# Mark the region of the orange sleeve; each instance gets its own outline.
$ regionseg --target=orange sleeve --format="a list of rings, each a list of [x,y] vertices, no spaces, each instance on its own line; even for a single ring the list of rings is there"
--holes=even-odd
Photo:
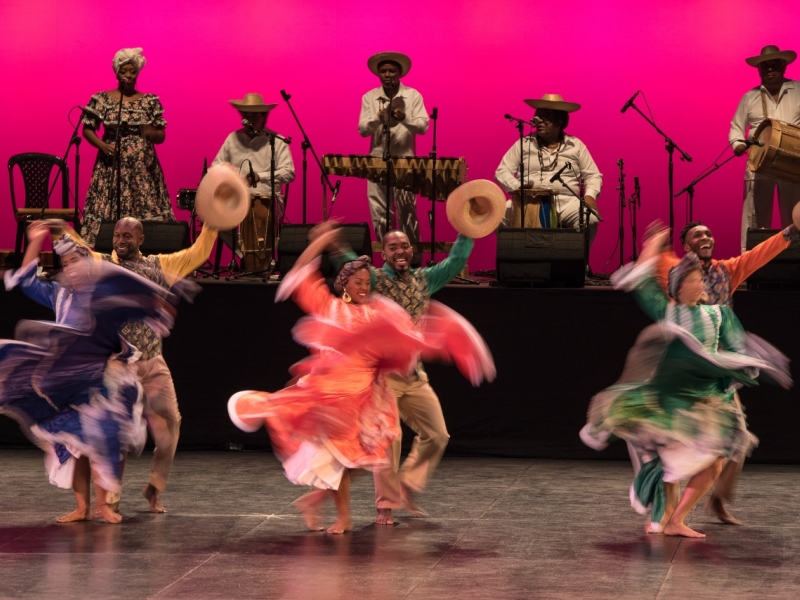
[[[769,262],[789,246],[791,242],[781,231],[750,250],[737,257],[719,261],[729,271],[731,278],[731,293],[754,272]]]
[[[295,302],[304,312],[314,315],[322,315],[326,314],[328,305],[334,298],[321,274],[316,269],[304,279],[292,293],[292,297]]]
[[[673,251],[665,251],[660,254],[657,262],[655,276],[658,283],[664,292],[668,294],[668,278],[670,269],[681,261]]]

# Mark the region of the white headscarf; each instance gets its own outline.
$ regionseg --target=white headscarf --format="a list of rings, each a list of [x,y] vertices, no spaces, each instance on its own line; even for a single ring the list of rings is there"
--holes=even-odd
[[[118,73],[122,66],[129,63],[133,64],[139,72],[145,66],[146,60],[144,56],[142,56],[142,48],[123,48],[114,55],[113,62],[113,68],[116,74]]]

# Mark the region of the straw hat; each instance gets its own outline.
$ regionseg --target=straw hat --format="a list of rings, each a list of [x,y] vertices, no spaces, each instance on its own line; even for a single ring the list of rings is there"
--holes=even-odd
[[[579,110],[581,106],[579,104],[571,102],[565,102],[560,94],[544,94],[541,99],[525,99],[524,102],[535,109],[549,109],[567,112],[573,112]]]
[[[229,230],[239,225],[244,219],[250,207],[250,195],[245,181],[238,173],[235,167],[228,163],[221,163],[211,167],[201,181],[198,187],[195,200],[196,211],[201,220],[213,228],[222,231]]]
[[[258,113],[267,113],[277,106],[277,104],[264,104],[262,95],[255,93],[246,93],[242,100],[231,100],[228,102],[241,112]]]
[[[369,57],[367,64],[370,71],[376,75],[379,75],[378,68],[381,63],[388,61],[394,62],[400,65],[401,71],[399,77],[401,78],[407,74],[411,67],[411,59],[406,55],[399,52],[382,52]]]
[[[494,182],[483,179],[469,181],[455,189],[448,197],[446,203],[446,211],[448,220],[459,233],[471,238],[481,238],[495,231],[504,217],[506,208],[506,199],[504,193]]]
[[[759,55],[752,57],[746,58],[745,61],[749,66],[757,67],[760,63],[777,59],[785,61],[788,64],[794,61],[797,57],[797,52],[789,50],[780,51],[778,47],[774,45],[769,45],[762,48]]]

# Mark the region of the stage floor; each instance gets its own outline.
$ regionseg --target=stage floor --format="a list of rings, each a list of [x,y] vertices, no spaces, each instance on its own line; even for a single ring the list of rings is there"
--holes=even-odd
[[[179,452],[165,500],[169,515],[151,515],[139,491],[147,480],[149,456],[128,462],[119,524],[83,523],[56,525],[52,518],[73,508],[72,493],[47,484],[39,450],[0,450],[0,598],[288,598],[430,599],[435,598],[793,598],[800,596],[800,480],[797,466],[746,465],[732,512],[744,520],[744,526],[723,526],[697,508],[687,523],[709,536],[704,541],[643,534],[643,519],[631,509],[626,496],[632,473],[628,462],[466,458],[445,458],[421,501],[431,517],[411,518],[402,513],[394,526],[374,526],[371,476],[363,473],[352,484],[354,531],[339,536],[307,532],[290,503],[304,491],[285,480],[276,459],[268,452]]]

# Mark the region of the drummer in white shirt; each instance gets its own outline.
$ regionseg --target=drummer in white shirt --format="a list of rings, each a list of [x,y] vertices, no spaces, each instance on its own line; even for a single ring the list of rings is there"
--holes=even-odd
[[[593,212],[589,218],[589,243],[591,244],[597,232],[599,209],[596,201],[602,188],[602,176],[585,144],[575,137],[564,132],[569,122],[569,113],[579,110],[581,105],[571,102],[565,102],[560,94],[546,94],[540,99],[526,99],[525,103],[535,109],[535,131],[523,139],[524,188],[550,196],[556,223],[544,224],[546,214],[541,216],[542,225],[551,227],[578,228],[580,223],[580,201],[569,189],[579,194],[581,177],[585,188],[584,202]],[[519,192],[521,185],[519,180],[520,146],[518,140],[506,153],[496,171],[495,178],[507,192]],[[549,180],[568,163],[569,167],[562,171],[560,176],[564,183]],[[532,226],[526,207],[525,226]],[[521,226],[508,218],[506,225]]]
[[[788,64],[794,61],[798,54],[794,51],[780,51],[777,46],[770,45],[763,47],[759,55],[745,59],[746,64],[757,68],[762,84],[745,93],[740,101],[731,123],[729,141],[737,157],[745,152],[746,146],[742,141],[752,134],[765,118],[773,119],[800,127],[800,86],[797,81],[786,79],[784,75]],[[775,190],[777,186],[780,219],[782,229],[792,224],[792,209],[800,199],[800,183],[779,179],[763,173],[754,173],[746,167],[741,238],[742,251],[746,251],[746,236],[748,228],[771,228]]]
[[[266,126],[269,113],[278,104],[265,104],[260,94],[247,93],[242,100],[231,100],[230,103],[249,124],[234,131],[228,135],[213,162],[212,166],[225,162],[233,164],[248,181],[252,188],[252,193],[268,197],[272,188],[270,177],[272,152],[269,131]],[[276,216],[282,215],[284,206],[280,190],[281,184],[287,184],[293,181],[295,177],[294,164],[289,146],[277,135],[274,140],[275,148],[275,160],[274,183],[276,199]],[[250,169],[251,165],[253,175],[251,180]]]

